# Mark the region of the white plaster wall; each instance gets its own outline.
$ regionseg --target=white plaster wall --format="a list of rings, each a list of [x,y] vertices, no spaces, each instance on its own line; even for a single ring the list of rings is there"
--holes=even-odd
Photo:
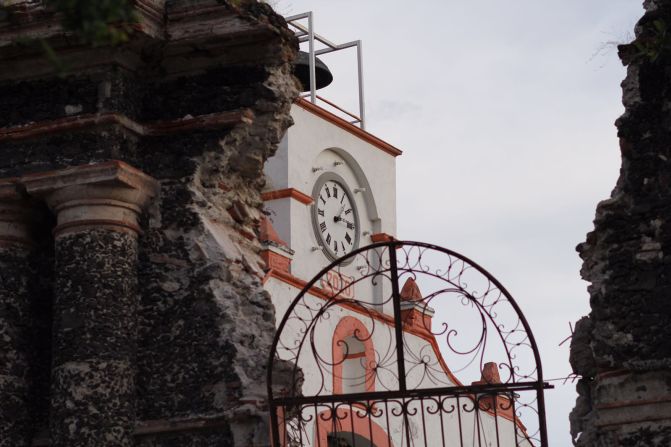
[[[266,184],[264,189],[269,191],[287,188],[288,182],[288,171],[289,167],[288,162],[288,138],[285,133],[285,137],[281,141],[275,154],[267,160],[264,166],[264,171],[266,178]]]
[[[280,238],[290,246],[291,246],[291,223],[289,218],[287,218],[291,213],[294,200],[290,198],[284,198],[264,202],[265,211],[268,213],[268,218]]]
[[[293,215],[291,227],[292,234],[291,238],[292,248],[296,253],[292,267],[293,274],[304,279],[312,278],[322,268],[332,261],[320,251],[313,251],[312,247],[317,246],[317,239],[314,233],[312,222],[313,204]],[[335,152],[328,148],[317,154],[313,162],[317,165],[329,167],[330,171],[340,175],[351,190],[359,183],[353,171],[346,163],[344,159]],[[374,230],[374,222],[369,212],[362,193],[352,193],[353,199],[356,205],[358,212],[360,232],[359,246],[370,244],[370,238],[362,233],[372,234]],[[342,273],[351,276],[355,276],[354,263],[342,267]],[[323,171],[314,174],[309,193],[311,194],[314,183]]]
[[[281,336],[282,346],[296,347],[307,333],[307,339],[298,358],[298,365],[303,369],[305,380],[302,391],[305,396],[332,394],[333,376],[328,364],[332,361],[332,344],[333,334],[339,321],[346,316],[351,316],[361,321],[371,334],[375,350],[386,355],[376,379],[375,390],[398,389],[395,366],[396,361],[393,326],[374,320],[341,306],[333,306],[324,318],[319,319],[312,335],[305,323],[313,320],[314,313],[324,305],[325,301],[321,298],[308,294],[300,307],[295,308]],[[502,417],[496,417],[484,411],[475,412],[462,410],[470,403],[462,398],[459,403],[454,399],[454,408],[462,408],[460,412],[430,414],[428,410],[437,408],[428,401],[416,404],[417,416],[410,419],[410,432],[417,445],[442,446],[444,436],[447,446],[476,445],[491,447],[510,447],[514,446],[531,447],[530,443],[522,438],[519,429],[517,442],[513,422]],[[409,353],[416,353],[427,363],[424,371],[410,361],[406,361],[406,370],[410,371],[407,378],[408,387],[418,389],[457,385],[440,366],[437,353],[424,338],[405,332],[406,360]],[[271,277],[266,282],[265,287],[270,293],[278,315],[284,315],[293,299],[301,290],[278,279]],[[404,427],[402,418],[390,415],[391,438],[395,446],[403,446]],[[313,445],[313,426],[308,425],[304,445]],[[281,348],[278,352],[282,359],[293,360],[293,354]],[[325,361],[318,361],[312,353],[312,342],[314,348]],[[386,418],[377,421],[382,428],[386,428]],[[480,419],[479,432],[477,428],[476,417]],[[422,422],[422,405],[424,409],[424,422]],[[443,407],[449,408],[449,403]],[[498,428],[498,443],[496,434]]]
[[[295,125],[290,128],[287,133],[290,157],[288,173],[288,182],[297,188],[306,191],[311,191],[312,186],[320,173],[313,173],[311,164],[319,153],[328,148],[339,148],[345,150],[354,157],[366,175],[377,203],[380,217],[382,221],[380,231],[392,234],[396,234],[396,192],[395,157],[383,151],[367,142],[298,106],[294,105],[291,112]]]
[[[381,232],[395,235],[396,227],[395,158],[369,143],[302,108],[294,105],[291,112],[295,123],[287,132],[277,152],[265,165],[265,173],[267,177],[266,191],[289,188],[294,188],[310,196],[317,178],[325,172],[333,172],[344,178],[351,189],[366,185],[368,192],[353,194],[359,211],[360,229],[359,247],[371,244],[370,234]],[[311,250],[318,245],[312,226],[311,209],[295,201],[289,208],[276,205],[276,201],[266,202],[266,207],[274,210],[273,222],[276,230],[295,252],[291,273],[303,279],[309,279],[330,262],[324,253]],[[371,200],[366,200],[366,194],[372,196],[375,206],[371,206]],[[324,168],[319,171],[313,172],[314,167]]]

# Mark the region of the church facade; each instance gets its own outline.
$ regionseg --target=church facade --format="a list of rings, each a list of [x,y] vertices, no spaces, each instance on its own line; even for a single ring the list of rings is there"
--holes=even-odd
[[[289,128],[275,156],[269,159],[265,167],[267,182],[263,194],[266,218],[261,236],[263,247],[262,255],[267,263],[264,286],[270,295],[276,312],[276,324],[280,331],[277,349],[278,360],[298,363],[300,385],[290,384],[288,389],[302,396],[328,396],[363,392],[368,396],[359,407],[346,404],[307,405],[291,415],[279,411],[280,445],[339,446],[402,446],[410,439],[418,445],[442,446],[461,441],[466,445],[532,446],[525,428],[513,414],[512,404],[499,396],[495,402],[461,397],[461,410],[442,412],[431,399],[411,404],[410,418],[388,401],[375,402],[374,392],[399,390],[399,379],[394,367],[395,326],[392,281],[382,273],[389,262],[388,252],[381,248],[353,256],[325,272],[324,268],[360,247],[396,238],[396,161],[400,150],[306,99],[299,99],[292,108],[293,126]],[[432,326],[435,311],[422,297],[420,275],[399,277],[403,337],[407,371],[405,378],[409,389],[422,389],[463,386],[444,359]],[[497,365],[489,362],[482,372],[482,383],[500,383]],[[459,399],[441,401],[442,406],[460,406]],[[381,274],[370,274],[377,268]]]

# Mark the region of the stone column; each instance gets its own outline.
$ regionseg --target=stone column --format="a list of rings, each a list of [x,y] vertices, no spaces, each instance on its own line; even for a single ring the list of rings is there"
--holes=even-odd
[[[50,428],[52,447],[99,446],[132,446],[135,417],[135,367],[138,296],[137,283],[138,218],[143,208],[158,189],[157,182],[141,172],[121,162],[113,161],[24,177],[22,181],[30,194],[44,197],[57,216],[57,225],[54,230],[55,244],[55,286]]]
[[[31,392],[30,385],[32,327],[33,327],[29,289],[31,273],[29,258],[32,246],[32,240],[29,229],[34,212],[30,202],[18,192],[15,180],[0,180],[0,403],[0,447],[16,447],[29,446],[31,442]]]

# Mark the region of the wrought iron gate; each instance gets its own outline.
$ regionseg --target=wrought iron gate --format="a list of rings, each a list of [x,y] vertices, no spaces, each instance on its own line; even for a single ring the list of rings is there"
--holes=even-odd
[[[278,314],[287,309],[276,333],[268,366],[268,395],[274,446],[360,447],[463,446],[471,447],[548,446],[543,390],[551,387],[543,381],[539,352],[527,321],[512,297],[496,279],[474,262],[452,251],[429,244],[404,241],[388,241],[361,248],[329,265],[304,287],[291,303],[276,303]]]

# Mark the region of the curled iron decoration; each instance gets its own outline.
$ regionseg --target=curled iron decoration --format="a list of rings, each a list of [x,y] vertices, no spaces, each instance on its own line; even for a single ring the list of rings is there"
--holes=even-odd
[[[278,327],[268,365],[268,392],[275,446],[322,445],[326,431],[333,436],[356,436],[343,434],[349,430],[377,445],[446,445],[457,438],[461,443],[492,442],[497,446],[548,446],[543,390],[551,387],[543,381],[539,352],[528,323],[516,302],[498,280],[473,261],[453,251],[430,244],[405,241],[387,241],[358,249],[321,270],[298,294],[288,307]]]

